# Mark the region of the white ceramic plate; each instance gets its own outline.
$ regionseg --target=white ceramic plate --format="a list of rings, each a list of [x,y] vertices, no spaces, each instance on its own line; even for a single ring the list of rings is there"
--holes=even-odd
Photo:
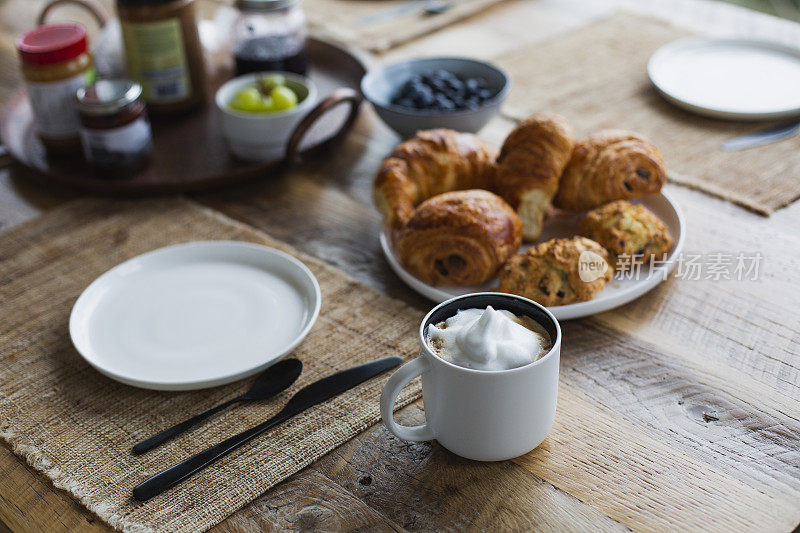
[[[661,219],[665,223],[674,239],[675,243],[665,262],[657,265],[652,270],[646,265],[640,269],[638,279],[620,279],[618,275],[590,301],[547,308],[560,320],[565,320],[583,317],[606,311],[632,301],[658,285],[673,268],[683,246],[685,235],[685,224],[678,206],[664,193],[632,201],[634,203],[642,203]],[[472,286],[432,286],[415,277],[402,266],[392,247],[388,232],[384,230],[379,237],[383,251],[392,269],[403,281],[420,294],[436,302],[443,302],[453,297],[470,293],[492,291],[498,287],[498,279],[494,278],[483,284]],[[583,214],[560,213],[546,220],[543,233],[539,240],[544,241],[554,238],[569,238],[576,235]],[[528,248],[524,244],[522,249]]]
[[[686,38],[669,43],[655,52],[648,62],[648,74],[653,84],[662,95],[674,104],[694,112],[716,118],[744,120],[767,120],[800,115],[800,50],[779,44],[758,41],[734,39]]]
[[[72,342],[84,359],[103,374],[129,385],[158,390],[185,390],[212,387],[237,380],[260,371],[294,349],[309,332],[319,314],[321,297],[319,285],[310,270],[299,261],[279,251],[256,244],[228,241],[210,241],[182,244],[159,249],[133,258],[107,271],[86,288],[74,305],[69,324]]]

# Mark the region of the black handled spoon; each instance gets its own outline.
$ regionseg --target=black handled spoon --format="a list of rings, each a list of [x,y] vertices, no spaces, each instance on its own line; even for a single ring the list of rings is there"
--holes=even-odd
[[[265,400],[285,390],[295,382],[301,373],[303,367],[302,362],[296,359],[286,359],[278,362],[267,369],[259,376],[248,391],[241,395],[178,424],[160,432],[137,444],[133,447],[132,452],[137,455],[148,451],[164,443],[187,430],[212,415],[238,402]]]

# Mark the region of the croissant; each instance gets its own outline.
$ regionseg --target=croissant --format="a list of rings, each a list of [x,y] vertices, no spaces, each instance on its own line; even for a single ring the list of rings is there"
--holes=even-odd
[[[408,221],[417,204],[435,195],[450,191],[468,189],[489,189],[492,181],[494,159],[497,153],[496,149],[478,139],[475,135],[446,129],[435,129],[423,131],[399,145],[383,162],[376,175],[373,188],[375,203],[390,227],[398,230]]]
[[[494,276],[499,268],[520,246],[522,239],[522,222],[512,208],[499,196],[484,190],[467,190],[444,193],[433,197],[420,204],[408,222],[399,232],[397,242],[398,255],[402,264],[417,277],[430,284],[472,285],[481,283]]]
[[[558,189],[560,177],[571,156],[574,143],[572,127],[566,119],[560,115],[541,113],[530,116],[519,124],[505,139],[497,161],[494,190],[515,208],[523,223],[524,239],[533,240],[540,236],[544,218]]]
[[[570,160],[562,176],[558,191],[554,201],[554,206],[567,210],[578,211],[587,210],[615,200],[639,197],[659,192],[666,180],[666,172],[663,159],[657,148],[647,140],[635,133],[617,130],[604,130],[588,136],[577,141]]]

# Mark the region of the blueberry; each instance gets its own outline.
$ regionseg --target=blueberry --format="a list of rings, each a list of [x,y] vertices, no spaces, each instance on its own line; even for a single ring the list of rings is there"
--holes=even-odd
[[[494,96],[493,92],[487,89],[483,89],[479,91],[479,97],[481,100],[485,100],[490,98]]]
[[[417,106],[426,107],[430,106],[435,100],[433,93],[430,88],[426,86],[422,86],[413,94],[412,99]]]
[[[446,98],[441,98],[436,101],[436,108],[441,110],[448,111],[456,109],[456,105],[450,100]]]
[[[464,85],[460,80],[456,79],[451,79],[453,80],[448,80],[447,83],[448,87],[452,89],[453,91],[460,92],[464,90]]]
[[[452,79],[455,77],[454,74],[444,69],[439,69],[433,73],[433,76],[437,77],[441,79],[446,80]]]
[[[479,83],[477,79],[473,78],[470,78],[466,80],[465,84],[466,88],[469,93],[477,93],[480,89],[481,88]]]

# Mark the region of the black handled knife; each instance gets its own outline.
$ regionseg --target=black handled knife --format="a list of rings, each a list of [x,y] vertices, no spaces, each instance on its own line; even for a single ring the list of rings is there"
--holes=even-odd
[[[145,501],[171,488],[217,460],[250,441],[276,425],[285,421],[311,407],[350,389],[389,369],[398,366],[402,361],[402,357],[390,356],[345,370],[319,380],[303,388],[294,395],[282,410],[269,420],[225,440],[151,477],[133,489],[133,495],[136,500]]]

